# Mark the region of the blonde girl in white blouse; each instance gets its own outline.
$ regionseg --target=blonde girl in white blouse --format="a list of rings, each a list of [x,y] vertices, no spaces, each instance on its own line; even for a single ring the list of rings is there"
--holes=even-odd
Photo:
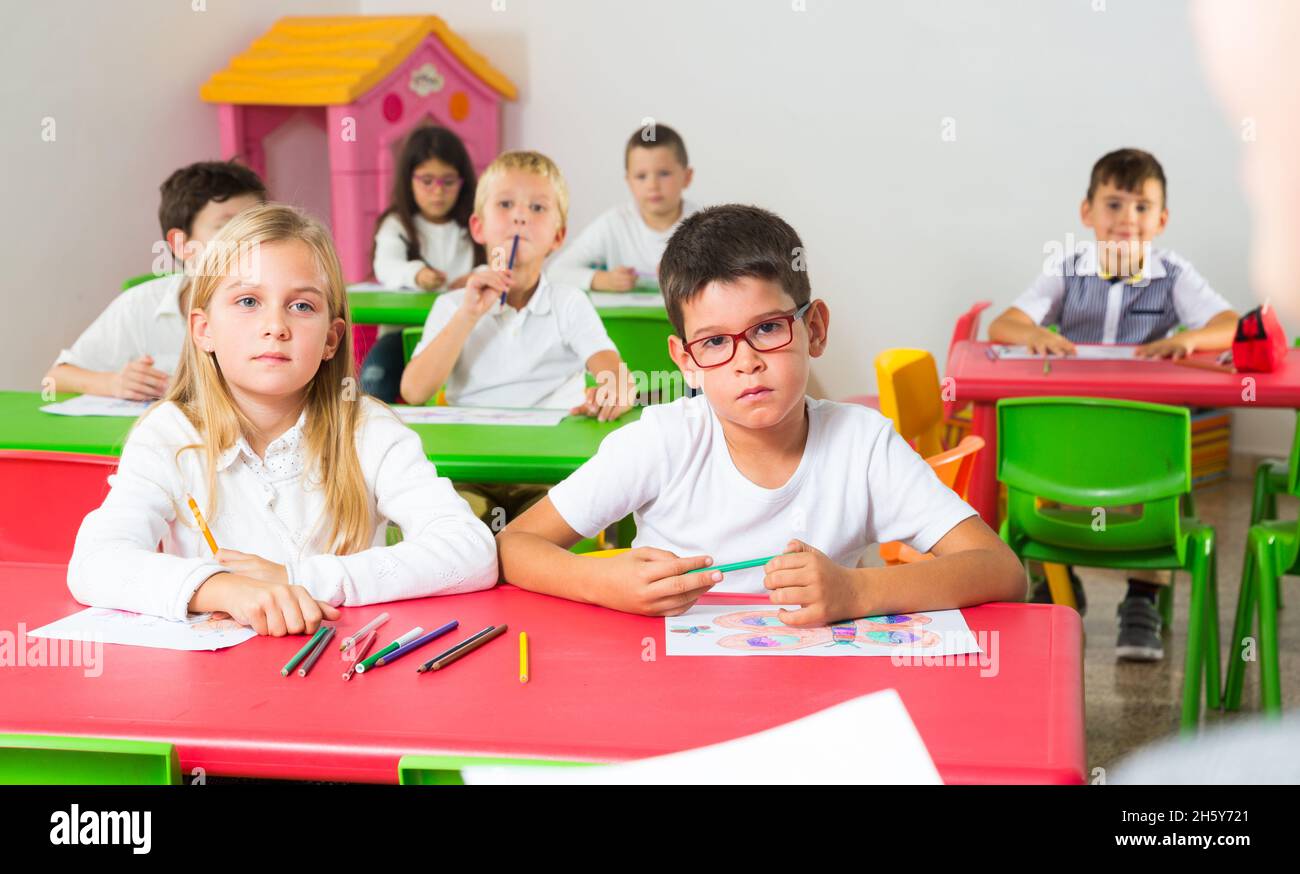
[[[241,213],[211,242],[194,282],[187,336],[173,387],[137,424],[125,445],[105,503],[83,520],[69,568],[68,585],[75,598],[85,604],[181,619],[189,612],[221,611],[264,635],[313,633],[322,620],[338,618],[336,607],[485,589],[497,582],[496,546],[489,531],[426,458],[419,437],[382,404],[357,389],[344,282],[327,230],[294,207],[266,203]],[[193,494],[220,549],[214,556],[187,506]],[[402,528],[403,542],[384,546],[388,521]]]

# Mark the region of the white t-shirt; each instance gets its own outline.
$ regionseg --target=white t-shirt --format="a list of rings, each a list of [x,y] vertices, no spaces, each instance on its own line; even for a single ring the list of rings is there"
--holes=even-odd
[[[807,398],[809,429],[801,464],[785,484],[772,490],[754,484],[736,468],[726,444],[721,424],[703,394],[646,408],[639,421],[621,427],[606,437],[594,457],[549,492],[550,500],[569,526],[586,538],[632,512],[638,530],[632,546],[653,546],[684,556],[706,554],[718,565],[780,554],[791,539],[804,540],[843,566],[857,566],[868,544],[899,540],[924,553],[974,510],[940,482],[930,466],[896,433],[889,420],[867,407]],[[728,573],[713,590],[720,592],[765,593],[762,566]]]
[[[544,272],[529,302],[520,310],[499,304],[479,319],[464,345],[446,383],[446,403],[453,405],[510,407],[573,408],[585,398],[585,370],[588,359],[597,352],[616,349],[587,295],[575,288],[552,284]],[[418,355],[444,328],[461,305],[466,292],[462,289],[439,295],[425,323],[422,338],[414,353]]]
[[[467,274],[473,269],[473,244],[468,230],[452,220],[439,224],[428,221],[421,215],[414,216],[414,223],[419,239],[419,250],[423,260],[408,260],[407,246],[400,220],[394,215],[389,215],[381,223],[376,233],[373,269],[377,282],[389,289],[417,289],[416,276],[425,266],[431,266],[445,274],[448,282]]]
[[[359,605],[489,588],[497,581],[497,560],[492,534],[426,457],[419,436],[379,402],[363,396],[365,407],[356,435],[357,451],[375,525],[368,550],[335,556],[325,541],[325,492],[309,467],[305,449],[305,412],[293,427],[268,445],[260,459],[242,437],[217,459],[218,512],[206,519],[217,545],[252,554],[285,566],[290,583],[305,586],[315,598],[337,605]],[[68,568],[68,585],[74,597],[84,604],[182,620],[195,590],[212,574],[227,570],[215,560],[188,507],[187,495],[192,495],[205,513],[210,509],[205,456],[201,451],[177,451],[202,439],[179,407],[168,401],[147,412],[128,438],[104,504],[83,519]],[[404,541],[386,547],[387,520],[402,528]]]
[[[658,267],[668,240],[682,220],[699,208],[683,198],[681,219],[668,230],[656,231],[646,225],[634,200],[606,211],[558,253],[550,270],[556,282],[590,290],[592,278],[597,269],[612,269],[622,266],[630,266],[640,271],[657,275]]]
[[[153,279],[121,292],[69,348],[61,351],[54,364],[67,364],[97,372],[117,372],[128,363],[146,355],[153,356],[155,368],[170,374],[176,370],[186,333],[186,321],[180,312],[179,295],[185,276],[176,272]]]

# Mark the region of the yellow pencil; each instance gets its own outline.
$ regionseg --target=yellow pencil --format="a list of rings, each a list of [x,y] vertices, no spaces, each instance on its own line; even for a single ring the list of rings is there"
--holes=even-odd
[[[191,495],[187,495],[189,505],[195,517],[199,527],[214,555],[218,553],[218,547],[212,534],[205,521],[195,500]]]
[[[519,679],[521,683],[527,683],[529,679],[529,666],[528,641],[526,632],[521,632],[519,636],[519,650],[520,670]]]

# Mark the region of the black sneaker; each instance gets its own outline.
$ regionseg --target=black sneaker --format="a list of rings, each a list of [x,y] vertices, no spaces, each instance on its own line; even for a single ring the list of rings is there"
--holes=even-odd
[[[1053,603],[1048,582],[1043,578],[1033,577],[1029,599],[1029,603]],[[1086,615],[1087,605],[1087,598],[1081,582],[1071,567],[1069,574],[1072,589],[1078,612],[1081,616]]]
[[[1161,637],[1161,617],[1155,602],[1150,599],[1139,596],[1129,596],[1118,606],[1119,630],[1116,651],[1117,658],[1121,660],[1151,662],[1162,660],[1164,655]]]

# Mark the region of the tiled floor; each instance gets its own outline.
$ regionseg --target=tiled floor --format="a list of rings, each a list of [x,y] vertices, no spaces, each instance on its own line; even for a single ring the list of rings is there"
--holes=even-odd
[[[1180,717],[1190,577],[1178,574],[1173,628],[1166,634],[1165,661],[1153,664],[1118,662],[1113,655],[1117,633],[1116,610],[1127,589],[1123,572],[1082,568],[1077,570],[1089,598],[1085,626],[1085,705],[1088,768],[1108,768],[1136,748],[1176,733]],[[1226,672],[1227,655],[1240,585],[1242,558],[1249,521],[1254,459],[1235,458],[1233,478],[1195,491],[1198,516],[1204,523],[1214,526],[1218,537],[1219,620],[1222,660]],[[1283,578],[1283,607],[1279,621],[1283,707],[1300,707],[1300,587],[1295,576]],[[1248,664],[1241,708],[1237,713],[1209,712],[1203,718],[1203,725],[1230,722],[1259,713],[1257,663]],[[1298,507],[1295,498],[1279,499],[1279,518],[1296,518]]]

